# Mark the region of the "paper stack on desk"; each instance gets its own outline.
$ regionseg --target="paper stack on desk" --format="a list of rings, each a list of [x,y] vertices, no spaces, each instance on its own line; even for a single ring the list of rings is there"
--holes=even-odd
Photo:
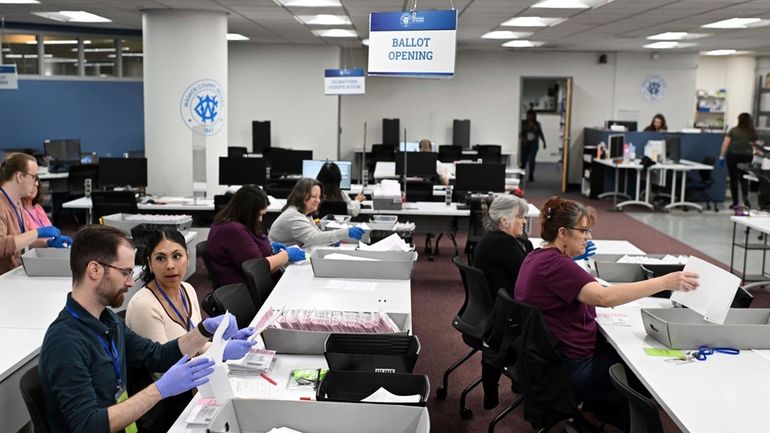
[[[359,241],[359,250],[368,251],[402,251],[407,252],[412,250],[412,247],[408,244],[396,233],[395,233],[373,244],[369,245]],[[329,258],[328,254],[325,258]]]
[[[688,272],[694,272],[698,274],[699,287],[692,291],[686,292],[677,290],[673,292],[670,299],[687,307],[702,315],[708,321],[719,324],[723,324],[729,311],[731,305],[740,284],[740,278],[718,267],[696,257],[690,257],[683,271]]]

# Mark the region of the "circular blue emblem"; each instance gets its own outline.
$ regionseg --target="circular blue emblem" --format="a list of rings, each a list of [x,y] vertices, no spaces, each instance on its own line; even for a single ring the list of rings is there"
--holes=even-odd
[[[204,79],[192,83],[184,92],[180,100],[180,113],[185,124],[196,133],[207,136],[211,136],[217,134],[224,124],[225,120],[225,106],[224,95],[220,85],[214,80],[208,79]]]
[[[666,83],[664,79],[661,75],[653,75],[646,78],[643,83],[641,88],[642,94],[648,101],[658,101],[662,100],[666,93]]]
[[[400,25],[405,28],[410,26],[411,22],[411,13],[403,13],[400,18]]]

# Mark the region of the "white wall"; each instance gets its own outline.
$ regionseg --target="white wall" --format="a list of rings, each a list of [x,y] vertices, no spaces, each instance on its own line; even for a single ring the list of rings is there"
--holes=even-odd
[[[322,159],[326,157],[336,158],[337,148],[337,97],[324,95],[324,68],[339,68],[339,48],[332,46],[318,46],[235,44],[231,43],[229,57],[230,105],[229,146],[244,146],[251,149],[251,121],[256,120],[271,120],[271,146],[314,151],[314,158]]]
[[[757,61],[755,57],[751,56],[700,56],[696,82],[696,89],[702,89],[712,94],[721,89],[725,89],[727,95],[725,121],[726,125],[734,127],[737,123],[737,118],[740,113],[747,112],[752,113],[754,101],[755,75],[757,71]]]

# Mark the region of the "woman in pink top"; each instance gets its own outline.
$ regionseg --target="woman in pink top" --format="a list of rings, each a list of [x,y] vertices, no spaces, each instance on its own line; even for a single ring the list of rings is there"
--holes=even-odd
[[[31,230],[43,227],[53,226],[41,204],[42,200],[42,191],[38,184],[35,184],[34,189],[28,197],[22,197],[21,202],[23,207],[25,224],[26,224],[28,230]],[[30,246],[35,247],[46,247],[48,239],[38,239]]]

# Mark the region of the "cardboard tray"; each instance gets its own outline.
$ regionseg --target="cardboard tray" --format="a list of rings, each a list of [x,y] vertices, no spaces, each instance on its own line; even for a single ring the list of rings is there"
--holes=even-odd
[[[373,404],[363,403],[354,404],[325,401],[304,401],[249,399],[232,399],[226,403],[211,423],[207,431],[214,432],[245,433],[250,432],[266,432],[276,427],[288,427],[298,431],[320,433],[428,433],[430,429],[430,422],[427,408],[415,406]]]
[[[289,329],[282,329],[267,327],[262,334],[266,348],[270,350],[274,350],[279,353],[290,354],[315,355],[323,355],[325,351],[325,343],[329,335],[335,332],[330,331],[304,331]],[[385,335],[410,335],[409,323],[411,323],[409,314],[401,313],[387,313],[401,331]]]
[[[705,321],[701,315],[692,310],[683,308],[664,308],[660,309],[641,309],[644,327],[648,335],[669,348],[680,349],[695,349],[702,345],[708,345],[714,347],[732,347],[740,349],[770,349],[770,309],[753,308],[749,309],[731,308],[724,324],[720,325]]]
[[[393,251],[365,251],[357,250],[353,251],[328,248],[320,248],[315,250],[311,256],[311,263],[315,277],[339,278],[374,279],[387,279],[406,280],[410,279],[418,254],[413,251],[409,252]],[[343,253],[348,255],[380,259],[377,261],[335,260],[324,259],[325,256],[333,253]]]
[[[644,271],[641,264],[625,263],[616,263],[619,259],[627,254],[596,254],[593,258],[595,263],[597,276],[608,282],[615,282],[619,283],[626,282],[632,282],[645,280],[648,276]],[[645,265],[648,269],[652,268],[657,269],[662,266],[666,267],[675,266],[679,266],[683,267],[685,265]],[[663,258],[667,254],[647,254],[643,256],[654,258]],[[628,255],[631,256],[640,256],[638,255]]]
[[[70,248],[31,248],[21,256],[24,269],[27,276],[33,277],[37,276],[48,277],[72,277],[70,266]]]

